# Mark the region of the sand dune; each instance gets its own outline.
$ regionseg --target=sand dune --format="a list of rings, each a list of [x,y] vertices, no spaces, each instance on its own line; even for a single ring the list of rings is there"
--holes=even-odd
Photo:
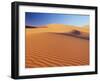
[[[33,30],[33,33],[46,32],[53,32],[58,33],[56,32],[60,33],[61,32],[62,33],[63,31],[63,33],[72,31],[73,30],[78,30],[79,31],[88,33],[89,32],[88,28],[84,27],[80,28],[82,27],[78,27],[69,25],[55,24],[49,24],[49,25],[37,27],[33,27],[34,28],[37,28],[37,30]],[[28,27],[29,28],[33,28],[31,27],[29,27],[27,25],[26,29]]]
[[[44,67],[48,67],[65,66],[73,66],[84,65],[88,65],[89,63],[89,40],[85,39],[82,39],[82,36],[87,37],[89,36],[89,31],[81,29],[82,28],[71,26],[67,26],[67,27],[64,25],[51,24],[44,27],[36,28],[26,28],[26,50],[25,67],[28,68]],[[71,32],[75,31],[76,29],[78,32],[78,34]],[[76,34],[74,35],[72,37],[72,34]],[[80,36],[81,37],[76,37],[76,36]]]

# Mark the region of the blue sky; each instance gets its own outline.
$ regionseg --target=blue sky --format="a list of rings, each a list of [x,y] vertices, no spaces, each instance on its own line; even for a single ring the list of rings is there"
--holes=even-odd
[[[26,12],[25,15],[25,25],[32,26],[43,26],[49,24],[60,24],[69,25],[80,26],[89,25],[89,16],[87,15],[82,15],[68,14],[62,14],[48,13],[40,13]]]

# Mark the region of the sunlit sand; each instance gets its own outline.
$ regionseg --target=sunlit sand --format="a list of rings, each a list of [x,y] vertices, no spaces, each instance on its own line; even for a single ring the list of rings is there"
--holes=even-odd
[[[87,26],[79,27],[67,25],[57,24],[50,24],[45,26],[34,28],[28,28],[24,29],[26,30],[26,51],[25,66],[26,68],[30,68],[45,67],[51,67],[72,66],[89,65],[89,27]]]

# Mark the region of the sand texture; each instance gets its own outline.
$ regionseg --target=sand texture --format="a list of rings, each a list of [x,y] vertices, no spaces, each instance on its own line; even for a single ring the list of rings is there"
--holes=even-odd
[[[25,65],[26,68],[33,68],[46,67],[50,67],[73,66],[88,65],[89,63],[89,30],[87,26],[81,28],[73,26],[58,24],[48,24],[50,25],[39,27],[32,27],[26,26],[26,30],[25,28],[26,34],[26,43],[25,41],[26,48]]]

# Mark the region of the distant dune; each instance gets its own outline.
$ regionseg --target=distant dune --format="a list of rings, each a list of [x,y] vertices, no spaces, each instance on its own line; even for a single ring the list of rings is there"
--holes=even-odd
[[[32,26],[26,26],[26,28],[36,28],[38,27]]]
[[[74,30],[77,30],[81,32],[85,32],[88,33],[89,32],[89,28],[87,27],[80,27],[68,25],[58,24],[48,24],[50,25],[36,27],[34,26],[26,26],[26,28],[39,28],[37,30],[33,30],[34,32],[32,33],[36,33],[37,31],[37,33],[42,32],[55,32],[58,33],[56,32],[61,33],[65,33],[70,32]]]
[[[81,28],[79,27],[67,25],[57,24],[50,24],[45,26],[39,27],[29,27],[31,28],[26,27],[26,50],[25,67],[28,68],[45,67],[50,67],[67,66],[71,66],[88,65],[89,63],[89,26],[88,28],[84,27]]]

